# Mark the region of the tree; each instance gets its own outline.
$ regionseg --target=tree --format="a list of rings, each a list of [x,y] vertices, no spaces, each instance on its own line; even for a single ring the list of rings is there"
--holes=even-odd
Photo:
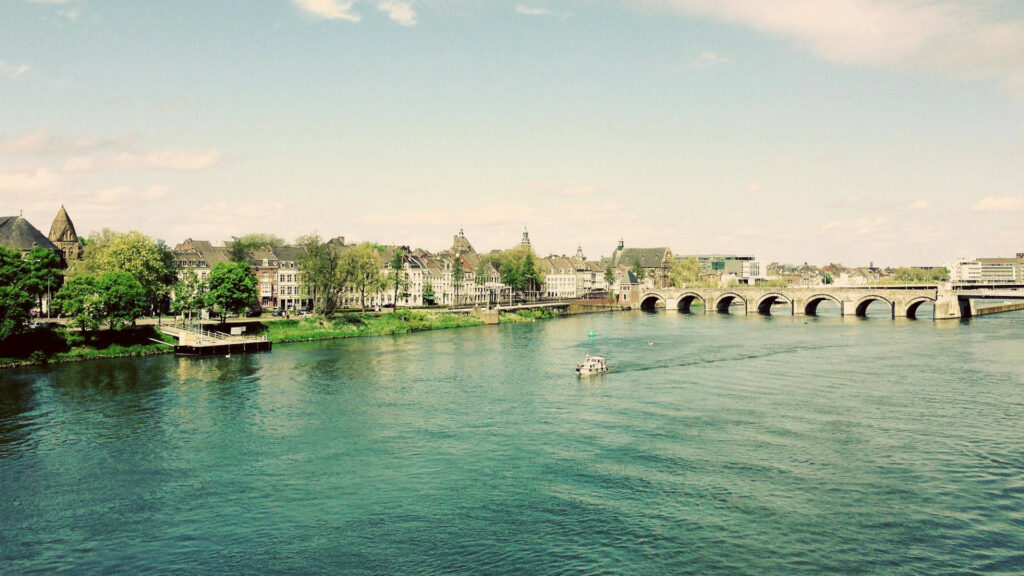
[[[349,284],[351,271],[342,267],[340,253],[332,246],[327,244],[316,234],[301,237],[298,241],[305,251],[298,261],[301,271],[300,281],[302,289],[312,299],[315,312],[329,318],[336,312],[339,297]]]
[[[24,289],[31,295],[36,297],[40,311],[42,311],[42,299],[44,295],[51,295],[61,288],[63,281],[60,257],[54,252],[36,245],[27,255],[24,260],[25,266],[25,274],[23,284]]]
[[[422,293],[423,300],[426,304],[431,305],[435,304],[435,299],[436,297],[434,289],[430,282],[426,282],[423,287],[423,295]]]
[[[604,280],[607,286],[611,289],[614,287],[615,279],[615,274],[613,269],[610,263],[606,268],[604,272]]]
[[[97,285],[96,278],[90,275],[83,275],[69,279],[58,292],[54,301],[54,307],[59,313],[70,321],[71,325],[79,327],[82,331],[97,330],[104,317],[103,302]]]
[[[82,261],[76,264],[72,271],[73,276],[91,275],[97,277],[107,272],[116,271],[123,271],[132,275],[144,289],[149,306],[155,308],[165,302],[173,279],[168,269],[173,270],[173,255],[168,248],[162,249],[146,235],[136,231],[120,233],[105,229],[98,233],[90,234],[90,241],[85,250]]]
[[[222,262],[213,267],[207,279],[208,290],[204,299],[206,306],[224,322],[228,313],[241,313],[254,304],[258,298],[257,287],[257,280],[247,263],[239,262]]]
[[[170,304],[171,288],[178,282],[177,267],[175,255],[173,251],[162,239],[158,239],[155,244],[161,265],[162,269],[162,283],[165,288],[161,292],[159,302],[155,303],[158,313],[161,314],[170,308]]]
[[[0,245],[0,341],[24,330],[30,321],[33,298],[25,289],[22,284],[27,274],[26,265],[18,251]]]
[[[237,237],[232,236],[232,242],[229,248],[229,260],[233,262],[248,262],[249,252],[263,248],[278,248],[284,245],[284,240],[272,234],[264,233],[252,233]]]
[[[500,256],[500,267],[501,281],[514,292],[528,289],[535,290],[544,282],[544,275],[536,269],[532,250],[524,245],[516,248],[502,252]]]
[[[489,280],[493,267],[490,261],[482,258],[474,273],[474,284],[478,286],[484,286]]]
[[[175,314],[188,315],[190,319],[202,309],[205,303],[205,283],[201,281],[195,271],[190,269],[185,274],[183,278],[174,285],[174,300],[171,305],[172,309]]]
[[[95,286],[99,294],[102,311],[102,319],[107,322],[111,330],[117,330],[134,323],[137,318],[141,316],[147,304],[147,299],[145,291],[140,283],[129,273],[119,270],[114,270],[101,275],[96,281]]]
[[[632,265],[632,270],[637,281],[641,281],[646,277],[645,271],[639,258],[634,258]]]
[[[454,297],[454,305],[459,305],[459,290],[465,278],[465,271],[462,265],[461,257],[456,256],[454,259],[452,264],[453,268],[452,274]]]
[[[400,289],[404,291],[408,285],[408,281],[405,279],[404,264],[405,250],[399,246],[394,252],[391,260],[389,264],[389,271],[387,277],[387,282],[389,286],[393,288],[393,300],[395,308],[397,310],[399,293]]]
[[[343,275],[351,279],[352,288],[360,294],[360,308],[364,310],[367,291],[373,293],[382,289],[384,285],[380,274],[381,264],[377,251],[370,243],[363,243],[343,251],[341,258],[340,267]]]
[[[829,285],[833,283],[833,278],[831,274],[826,272],[822,274],[822,283],[826,285]]]
[[[670,267],[669,274],[669,279],[672,286],[679,287],[686,285],[691,285],[699,282],[701,273],[701,267],[699,261],[692,256],[685,259],[673,261]]]

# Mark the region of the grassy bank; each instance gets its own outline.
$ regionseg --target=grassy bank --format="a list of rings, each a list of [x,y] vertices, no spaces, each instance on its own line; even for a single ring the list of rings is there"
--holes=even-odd
[[[247,333],[265,335],[275,343],[372,336],[403,334],[413,332],[483,325],[482,321],[472,316],[442,312],[417,311],[400,309],[394,313],[388,313],[376,315],[365,314],[344,314],[329,320],[315,317],[311,318],[282,320],[271,322],[250,324]]]
[[[10,367],[23,365],[55,363],[104,358],[142,356],[172,352],[173,348],[153,342],[152,338],[173,344],[176,340],[161,333],[152,326],[143,326],[116,331],[104,331],[84,333],[68,330],[62,326],[38,328],[12,337],[0,343],[0,367]]]
[[[525,323],[532,322],[536,320],[553,318],[559,315],[551,309],[543,308],[545,309],[527,310],[520,310],[513,313],[502,313],[499,318],[499,323]]]

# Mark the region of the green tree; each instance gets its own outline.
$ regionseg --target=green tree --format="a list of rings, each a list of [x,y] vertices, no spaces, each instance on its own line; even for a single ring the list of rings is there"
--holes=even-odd
[[[229,256],[229,260],[233,262],[248,262],[249,254],[252,251],[262,249],[275,249],[284,245],[284,240],[272,234],[264,233],[252,233],[237,237],[232,236],[232,242],[228,250]]]
[[[426,282],[423,287],[423,291],[422,296],[424,303],[431,305],[435,304],[436,295],[433,286],[430,282]]]
[[[103,321],[107,322],[111,330],[119,330],[128,325],[132,325],[143,312],[147,304],[147,299],[145,291],[140,283],[129,273],[119,270],[115,270],[103,274],[96,281],[95,286],[99,295]]]
[[[63,282],[63,277],[60,256],[49,250],[36,245],[26,256],[24,260],[25,266],[25,275],[23,279],[23,288],[31,295],[36,297],[40,311],[42,311],[42,297],[57,293]]]
[[[510,288],[513,294],[517,291],[530,290],[536,290],[544,281],[544,275],[536,269],[533,253],[529,247],[521,246],[516,248],[502,252],[500,256],[500,268],[501,282]]]
[[[454,305],[458,306],[459,302],[459,291],[465,279],[465,271],[460,257],[456,256],[453,260],[452,265],[453,269],[452,272]]]
[[[686,285],[693,285],[699,282],[701,273],[701,267],[698,259],[692,256],[682,260],[676,260],[672,262],[669,272],[669,279],[672,286],[679,287]]]
[[[54,300],[54,307],[61,315],[69,320],[72,326],[76,326],[83,331],[97,330],[104,319],[104,309],[96,278],[90,275],[81,275],[68,280],[58,292]]]
[[[10,336],[25,330],[31,318],[31,311],[33,304],[33,298],[26,290],[22,284],[27,276],[27,265],[18,251],[0,245],[0,341],[4,340]]]
[[[400,247],[395,249],[389,264],[389,270],[387,276],[387,283],[393,290],[393,300],[396,311],[398,306],[398,299],[400,290],[404,292],[407,288],[409,282],[405,279],[404,260],[406,252]]]
[[[646,276],[645,271],[639,258],[634,258],[632,265],[632,270],[634,275],[638,281],[642,281]]]
[[[832,274],[826,272],[822,274],[822,283],[826,285],[828,285],[832,284],[834,280],[833,279]]]
[[[101,232],[91,234],[89,243],[85,249],[82,261],[74,266],[72,276],[91,275],[97,277],[107,272],[116,271],[123,271],[132,275],[144,289],[149,307],[155,309],[165,302],[170,289],[172,278],[169,268],[173,269],[173,256],[168,249],[159,249],[158,244],[140,232],[134,231],[120,233],[105,229]]]
[[[258,297],[257,288],[258,281],[247,263],[239,262],[222,262],[213,267],[207,279],[207,292],[204,299],[207,308],[214,314],[220,316],[223,324],[228,313],[242,313],[255,303]]]
[[[335,313],[340,295],[350,283],[351,270],[342,266],[341,255],[335,247],[324,242],[318,235],[312,234],[300,238],[298,242],[304,251],[299,260],[299,265],[301,270],[300,281],[303,290],[313,302],[315,312],[329,318]]]
[[[189,269],[185,274],[183,278],[176,283],[174,287],[174,298],[171,307],[175,314],[187,315],[191,321],[193,314],[198,314],[205,304],[205,283],[200,279],[194,270]]]
[[[381,265],[378,253],[374,246],[368,243],[363,243],[343,251],[340,266],[346,276],[350,278],[352,286],[360,294],[360,310],[365,310],[366,293],[372,294],[383,288],[384,284],[381,275]]]
[[[491,272],[493,268],[489,260],[481,259],[474,273],[474,284],[478,286],[484,286],[489,281]]]
[[[613,269],[610,263],[606,268],[604,272],[604,280],[609,289],[612,289],[615,283],[615,274]]]

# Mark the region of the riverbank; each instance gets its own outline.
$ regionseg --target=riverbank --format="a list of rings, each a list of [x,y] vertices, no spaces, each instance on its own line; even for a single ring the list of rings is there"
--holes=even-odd
[[[343,314],[328,320],[319,317],[279,320],[268,322],[255,322],[247,324],[247,334],[256,335],[264,335],[276,344],[285,343],[373,336],[396,335],[414,332],[477,326],[483,325],[482,321],[471,316],[446,312],[423,311],[400,309],[393,313],[377,314]]]
[[[113,358],[136,357],[172,353],[176,339],[159,331],[159,326],[151,325],[135,327],[120,331],[98,331],[85,336],[59,325],[37,329],[4,342],[0,355],[0,369],[24,366]],[[400,309],[392,313],[352,313],[342,314],[329,320],[317,317],[293,319],[270,319],[206,325],[205,329],[214,330],[244,326],[248,335],[265,336],[276,344],[377,336],[396,335],[427,331],[479,326],[485,325],[483,321],[470,315],[439,311]],[[545,309],[541,310],[525,310],[501,314],[499,323],[524,323],[557,317],[558,313]],[[153,341],[159,340],[167,344],[160,344]]]
[[[0,369],[22,366],[72,362],[110,358],[139,357],[173,352],[175,339],[157,330],[155,326],[139,326],[117,331],[97,331],[84,334],[59,325],[34,328],[31,332],[17,335],[4,341],[0,350]],[[154,339],[165,343],[160,344]]]

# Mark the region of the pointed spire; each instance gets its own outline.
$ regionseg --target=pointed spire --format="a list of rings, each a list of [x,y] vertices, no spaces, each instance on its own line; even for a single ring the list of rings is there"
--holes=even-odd
[[[53,242],[63,241],[64,242],[78,242],[78,237],[73,224],[63,204],[62,204],[53,222],[49,235],[49,239]]]

